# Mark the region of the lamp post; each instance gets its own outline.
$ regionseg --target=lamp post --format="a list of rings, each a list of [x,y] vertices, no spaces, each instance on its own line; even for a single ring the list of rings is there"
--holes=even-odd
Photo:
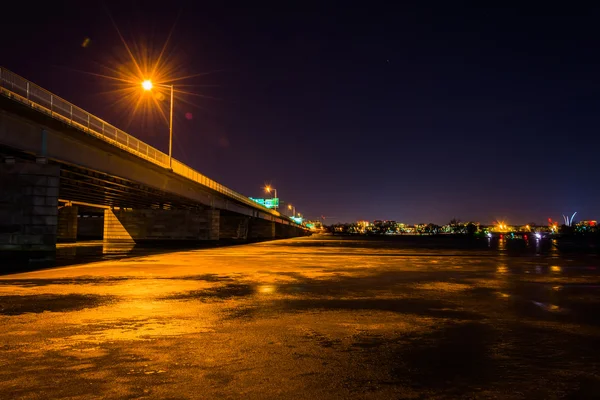
[[[173,126],[173,114],[174,92],[174,85],[167,85],[161,84],[160,87],[165,87],[170,89],[170,108],[169,131],[169,168],[172,169],[172,148]],[[141,84],[143,89],[146,91],[151,91],[155,85],[153,83],[151,80],[144,80]]]
[[[275,189],[270,186],[267,186],[264,188],[267,193],[271,193],[272,190],[274,194],[274,198],[278,198],[277,195],[277,189]],[[275,209],[279,208],[278,207],[277,203],[275,206]]]
[[[293,215],[295,218],[296,214],[296,211],[295,206],[291,205],[288,205],[288,209],[291,210],[293,210]]]

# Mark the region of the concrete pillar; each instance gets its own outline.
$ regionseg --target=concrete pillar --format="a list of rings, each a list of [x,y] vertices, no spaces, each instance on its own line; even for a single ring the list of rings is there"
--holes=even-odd
[[[219,238],[225,240],[246,240],[248,237],[248,233],[249,223],[250,217],[245,216],[227,215],[220,215]]]
[[[137,209],[129,210],[105,210],[104,217],[104,241],[140,242],[151,241],[185,241],[218,240],[219,236],[219,210],[192,211],[188,210]]]
[[[286,228],[286,237],[289,238],[290,238],[298,236],[295,226],[291,225],[287,225]]]
[[[276,226],[275,222],[258,218],[252,218],[249,224],[248,235],[248,239],[257,240],[268,240],[276,238]]]
[[[55,253],[56,247],[60,167],[56,165],[18,162],[10,164],[0,164],[0,260],[12,253],[22,255],[26,253]]]
[[[280,223],[276,223],[275,226],[275,237],[279,239],[287,238],[286,237],[286,233],[285,231],[286,225]]]
[[[279,238],[290,238],[294,237],[299,236],[298,230],[294,225],[278,224],[276,226],[276,237]]]
[[[78,206],[66,206],[59,208],[58,213],[57,240],[57,242],[74,242],[77,240],[78,222]]]
[[[293,225],[290,225],[286,226],[286,237],[289,238],[295,237],[297,236],[295,227]]]
[[[220,236],[219,230],[220,228],[220,211],[216,209],[211,209],[213,210],[208,210],[204,211],[207,220],[208,220],[207,224],[209,229],[208,234],[208,240],[214,241],[218,241]]]

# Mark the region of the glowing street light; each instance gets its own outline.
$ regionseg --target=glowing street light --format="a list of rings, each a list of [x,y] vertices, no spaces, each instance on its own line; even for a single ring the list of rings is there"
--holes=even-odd
[[[296,211],[295,206],[291,205],[288,205],[288,209],[291,210],[293,210],[293,216],[296,216]]]
[[[162,84],[157,86],[163,87],[170,88],[170,109],[169,132],[169,168],[172,169],[172,147],[173,125],[173,114],[174,92],[174,85],[166,85]],[[147,79],[140,83],[142,87],[145,91],[151,91],[155,86],[151,80]]]
[[[264,189],[267,193],[271,193],[272,190],[274,194],[274,198],[277,198],[277,190],[273,188],[269,185],[266,185]],[[278,205],[274,205],[276,206],[273,208],[277,209],[278,207]]]

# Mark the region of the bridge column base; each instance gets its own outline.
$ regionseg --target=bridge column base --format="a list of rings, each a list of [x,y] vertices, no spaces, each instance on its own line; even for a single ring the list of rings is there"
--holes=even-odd
[[[264,220],[259,218],[252,218],[249,222],[248,235],[248,239],[253,240],[271,240],[276,238],[276,223],[273,221]]]
[[[222,240],[244,241],[248,239],[250,217],[245,216],[241,216],[225,215],[220,215],[219,235],[219,239]]]
[[[300,236],[296,227],[292,225],[277,224],[276,235],[277,238],[292,238],[298,236]]]
[[[5,259],[14,255],[18,258],[24,257],[30,260],[40,258],[53,258],[56,248],[59,186],[60,167],[56,165],[29,163],[0,164],[0,259]]]
[[[204,241],[219,239],[219,210],[192,211],[188,210],[136,209],[122,209],[120,210],[105,210],[104,219],[104,241],[111,242],[134,242],[138,243],[147,242]]]
[[[76,242],[77,238],[78,224],[78,206],[63,206],[58,211],[57,241],[58,242]]]

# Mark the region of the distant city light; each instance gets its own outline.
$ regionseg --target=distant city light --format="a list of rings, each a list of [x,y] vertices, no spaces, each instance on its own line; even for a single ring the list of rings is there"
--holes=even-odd
[[[578,212],[574,212],[570,218],[568,216],[564,215],[563,216],[564,221],[566,226],[571,226],[574,218],[577,213]]]

